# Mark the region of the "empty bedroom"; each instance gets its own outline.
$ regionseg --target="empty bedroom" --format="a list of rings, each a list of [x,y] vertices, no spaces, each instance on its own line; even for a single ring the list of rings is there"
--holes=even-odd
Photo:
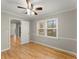
[[[75,0],[1,0],[1,59],[77,59],[77,5],[77,1]]]

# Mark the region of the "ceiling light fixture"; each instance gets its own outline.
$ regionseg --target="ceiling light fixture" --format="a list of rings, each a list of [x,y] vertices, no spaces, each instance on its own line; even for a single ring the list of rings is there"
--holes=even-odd
[[[38,15],[38,13],[36,12],[41,11],[44,9],[40,6],[35,8],[31,1],[32,0],[25,0],[26,2],[27,7],[17,6],[17,8],[24,9],[26,10],[25,14],[32,15]]]
[[[32,10],[28,9],[27,10],[27,14],[30,15],[34,15],[34,12]]]

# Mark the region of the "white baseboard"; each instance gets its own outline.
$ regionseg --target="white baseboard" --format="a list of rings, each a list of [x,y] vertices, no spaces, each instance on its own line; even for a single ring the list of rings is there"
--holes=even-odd
[[[0,51],[3,52],[9,50],[11,48],[7,48],[2,50]]]
[[[29,41],[27,42],[21,42],[21,44],[25,44],[29,43]]]
[[[55,47],[42,43],[34,41],[30,41],[32,42],[43,45],[48,47],[51,48],[61,51],[71,54],[75,55],[76,56],[78,55],[74,52],[62,49]]]

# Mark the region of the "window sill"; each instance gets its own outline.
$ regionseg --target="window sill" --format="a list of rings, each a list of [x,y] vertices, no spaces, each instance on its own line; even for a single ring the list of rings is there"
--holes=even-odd
[[[49,36],[37,35],[39,37],[47,38],[58,39],[58,37],[53,37]]]

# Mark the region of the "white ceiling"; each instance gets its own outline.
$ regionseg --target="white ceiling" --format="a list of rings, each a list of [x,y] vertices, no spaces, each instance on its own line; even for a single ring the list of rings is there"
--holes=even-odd
[[[37,13],[40,15],[34,16],[36,15],[30,16],[28,17],[33,18],[37,18],[41,16],[44,16],[52,12],[52,13],[59,12],[65,10],[75,9],[76,7],[76,0],[32,0],[32,2],[34,5],[35,6],[39,6],[39,5],[43,7],[43,10],[40,12]],[[25,18],[29,16],[23,13],[25,13],[25,11],[26,10],[17,8],[17,6],[21,6],[26,7],[26,0],[2,0],[1,3],[1,7],[2,11],[9,11],[10,12],[18,15],[21,16],[23,15],[24,18],[25,16]]]

